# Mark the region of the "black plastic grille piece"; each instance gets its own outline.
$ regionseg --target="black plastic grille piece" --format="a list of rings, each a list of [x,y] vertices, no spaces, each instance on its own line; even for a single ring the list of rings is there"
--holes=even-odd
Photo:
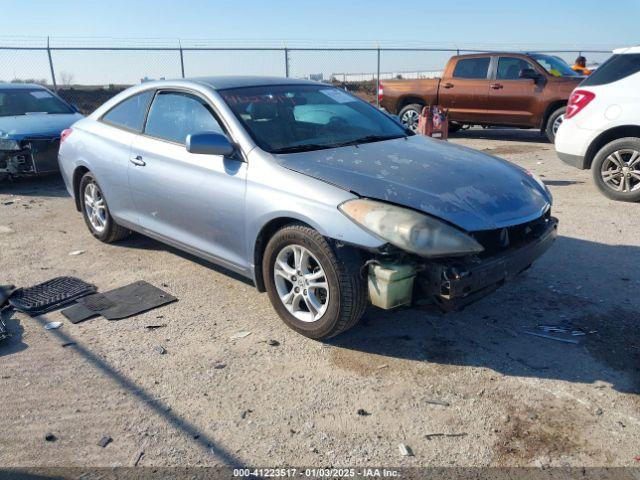
[[[76,277],[58,277],[34,286],[26,288],[20,288],[13,293],[9,299],[9,304],[15,309],[33,316],[42,314],[58,308],[70,303],[76,299],[95,292],[97,290],[95,286],[77,278]]]

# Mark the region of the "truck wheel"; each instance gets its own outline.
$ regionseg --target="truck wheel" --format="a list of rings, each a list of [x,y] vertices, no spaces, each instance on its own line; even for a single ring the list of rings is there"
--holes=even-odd
[[[630,202],[640,202],[640,138],[628,137],[613,141],[604,146],[595,156],[592,165],[592,172],[596,185],[605,196],[614,200]]]
[[[419,117],[424,105],[418,104],[409,104],[401,109],[398,115],[403,126],[415,132],[417,131]]]
[[[450,122],[449,125],[448,129],[449,133],[454,133],[462,129],[463,127],[463,125],[456,122]]]
[[[558,130],[564,119],[566,111],[566,106],[564,106],[555,110],[549,117],[546,124],[545,133],[549,141],[553,144]]]
[[[266,246],[263,262],[264,279],[269,298],[274,308],[283,321],[292,329],[312,339],[326,339],[337,335],[354,326],[362,316],[367,303],[365,283],[360,274],[360,265],[356,261],[343,258],[335,253],[325,238],[312,228],[302,224],[292,224],[284,227],[275,233]]]
[[[130,234],[129,230],[117,224],[112,218],[105,198],[94,176],[91,172],[87,172],[81,179],[78,191],[80,199],[81,208],[85,222],[92,235],[101,241],[107,243],[111,243],[122,239],[126,237]]]

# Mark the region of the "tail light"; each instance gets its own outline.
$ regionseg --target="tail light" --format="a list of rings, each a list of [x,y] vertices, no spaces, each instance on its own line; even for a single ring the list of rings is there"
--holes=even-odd
[[[67,137],[71,134],[73,130],[71,128],[67,128],[69,129],[66,129],[61,132],[60,143],[61,144],[64,142]]]
[[[384,88],[382,84],[380,84],[378,90],[378,101],[382,101],[382,100],[384,96]]]
[[[569,119],[573,117],[586,107],[596,96],[593,92],[586,90],[575,90],[571,95],[569,99],[565,116],[565,119]]]

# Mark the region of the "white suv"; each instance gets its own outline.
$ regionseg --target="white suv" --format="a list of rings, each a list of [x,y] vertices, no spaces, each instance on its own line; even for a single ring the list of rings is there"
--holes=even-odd
[[[640,46],[615,50],[614,55],[576,88],[569,99],[566,114],[555,139],[555,148],[560,159],[573,166],[583,169],[591,168],[596,185],[609,198],[624,201],[640,201]]]

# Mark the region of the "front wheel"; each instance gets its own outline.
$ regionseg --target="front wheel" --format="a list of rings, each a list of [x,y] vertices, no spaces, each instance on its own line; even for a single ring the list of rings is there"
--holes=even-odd
[[[566,112],[566,106],[557,109],[549,116],[545,130],[545,133],[548,139],[552,144],[555,143],[555,139],[557,132],[561,125],[564,119]]]
[[[267,245],[263,259],[263,269],[267,292],[274,308],[284,322],[295,331],[313,339],[326,339],[337,335],[354,326],[362,316],[367,302],[365,283],[360,276],[359,264],[356,260],[357,256],[337,255],[324,237],[308,226],[301,224],[293,224],[284,227],[276,232]]]
[[[595,183],[602,193],[609,198],[620,201],[635,202],[640,201],[640,138],[628,137],[613,141],[606,145],[595,155],[592,165],[592,171]]]

